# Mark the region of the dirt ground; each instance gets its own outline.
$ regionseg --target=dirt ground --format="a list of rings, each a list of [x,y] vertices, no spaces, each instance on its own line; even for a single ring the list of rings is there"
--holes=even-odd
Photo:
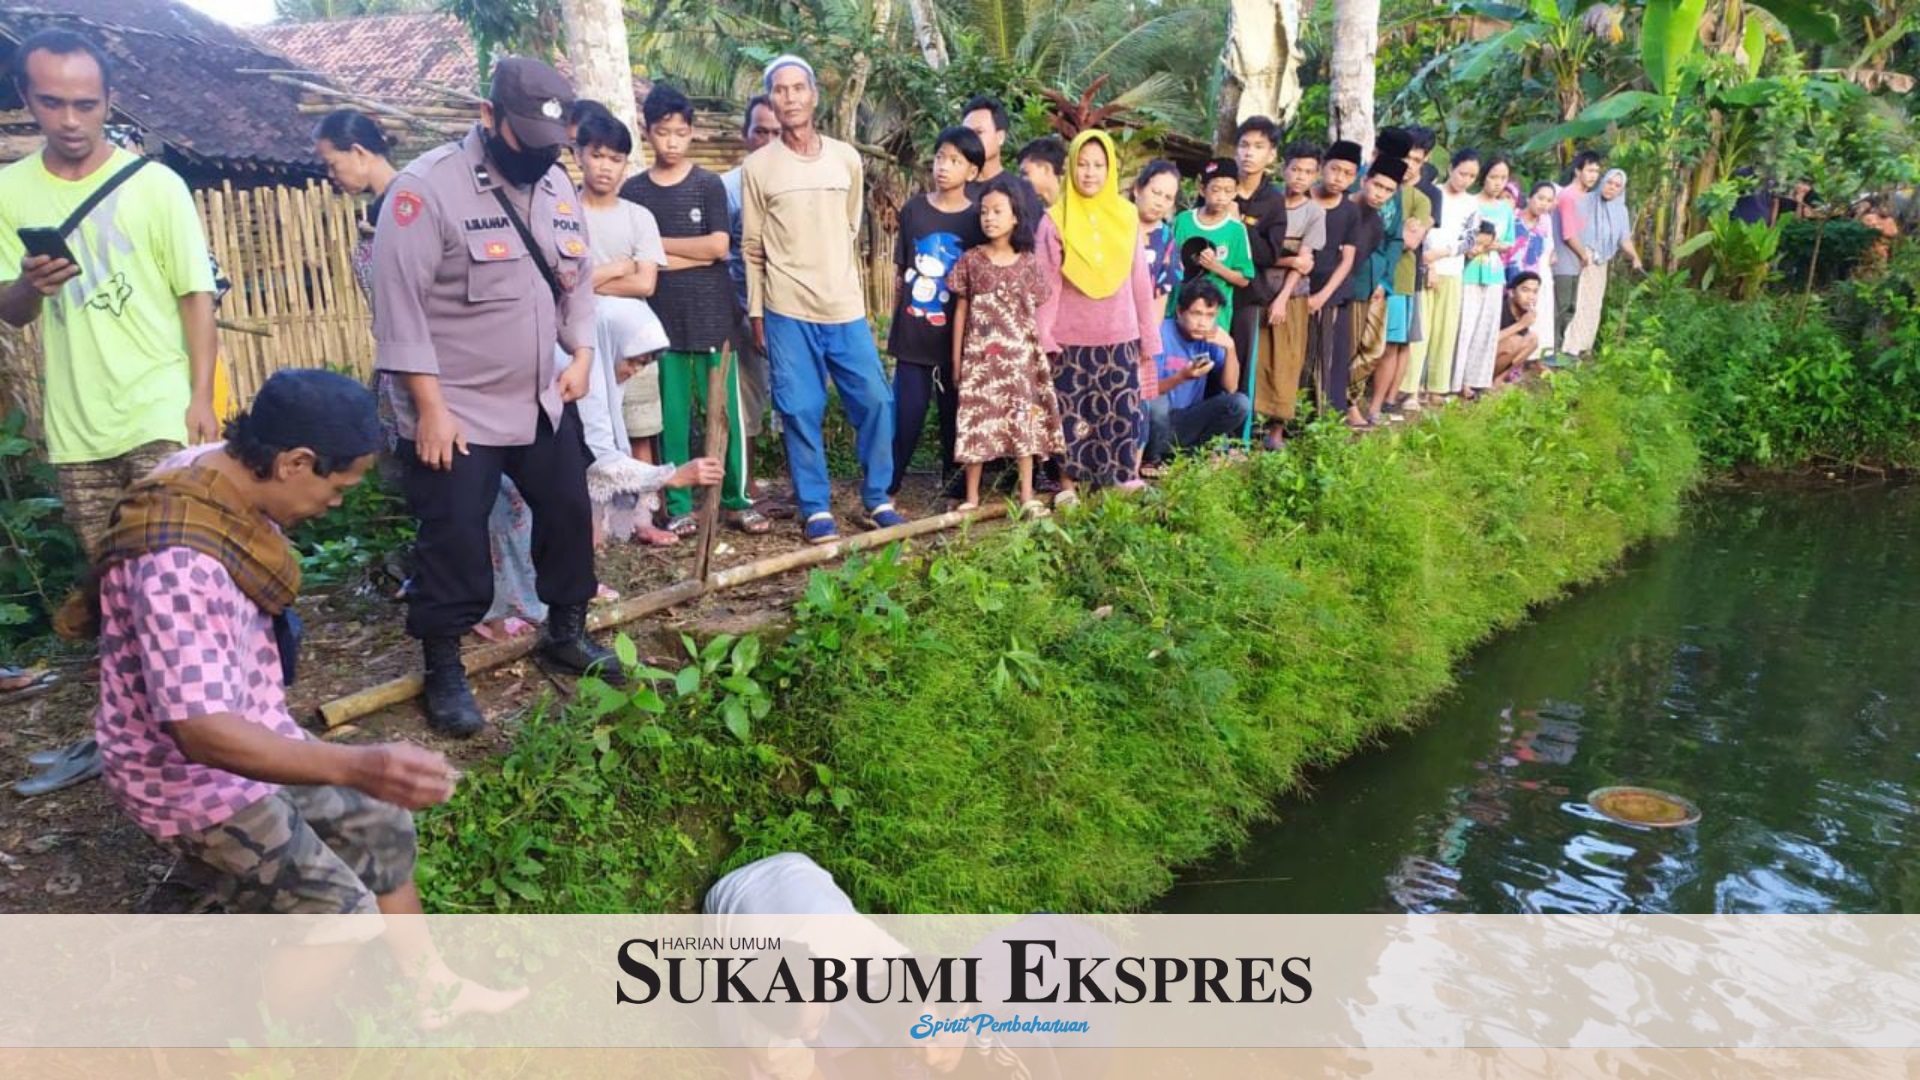
[[[62,676],[55,690],[0,706],[0,857],[0,913],[101,913],[190,911],[199,899],[182,881],[173,857],[156,846],[113,805],[103,784],[92,781],[42,798],[22,799],[11,790],[12,781],[32,774],[25,756],[89,735],[97,694],[96,663],[89,655],[54,663]],[[471,762],[506,750],[520,721],[548,693],[565,700],[572,685],[526,660],[475,677],[474,688],[492,724],[471,741],[445,740],[428,731],[417,702],[380,712],[330,733],[316,715],[322,703],[418,669],[418,648],[402,633],[403,607],[363,584],[304,593],[298,607],[306,626],[298,683],[288,693],[292,714],[318,735],[357,742],[405,739],[442,750],[457,762]],[[804,570],[745,585],[624,627],[647,660],[669,669],[679,666],[678,631],[742,633],[778,620],[807,578]],[[602,581],[627,597],[672,584],[691,573],[695,547],[690,541],[669,549],[617,544],[602,553],[597,563]],[[760,537],[723,528],[713,562],[716,570],[804,547],[796,521],[786,518]],[[914,476],[898,501],[902,511],[915,519],[942,510],[932,477]],[[859,504],[849,485],[837,484],[836,511],[844,537],[857,531]],[[953,532],[915,540],[922,545],[945,542]]]

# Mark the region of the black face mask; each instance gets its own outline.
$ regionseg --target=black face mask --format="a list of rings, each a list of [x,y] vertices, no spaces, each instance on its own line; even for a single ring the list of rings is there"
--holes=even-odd
[[[514,149],[497,131],[487,132],[485,147],[487,155],[498,169],[503,179],[517,187],[527,187],[538,181],[558,162],[560,151],[558,146],[535,149]]]

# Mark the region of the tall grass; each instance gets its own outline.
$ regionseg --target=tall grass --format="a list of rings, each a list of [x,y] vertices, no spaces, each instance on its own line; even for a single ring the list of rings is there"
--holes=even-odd
[[[1654,348],[1630,343],[1598,366],[1376,437],[1354,440],[1335,424],[1312,430],[1288,451],[1225,467],[1193,461],[1144,496],[1097,499],[1079,511],[979,538],[920,563],[887,554],[814,575],[785,637],[688,643],[689,665],[629,697],[593,687],[571,713],[532,721],[509,756],[470,775],[454,803],[422,820],[422,884],[435,910],[683,910],[725,868],[781,850],[805,850],[834,872],[864,908],[887,911],[1114,910],[1139,907],[1168,886],[1176,869],[1242,837],[1309,768],[1338,760],[1407,723],[1450,684],[1452,665],[1472,646],[1573,585],[1604,573],[1629,544],[1671,528],[1699,462],[1665,358]]]

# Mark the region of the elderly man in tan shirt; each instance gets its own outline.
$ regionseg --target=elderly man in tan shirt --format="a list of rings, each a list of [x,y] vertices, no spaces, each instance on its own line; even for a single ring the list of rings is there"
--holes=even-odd
[[[775,59],[767,68],[763,82],[781,127],[781,137],[748,157],[742,176],[742,245],[747,269],[748,309],[756,341],[769,356],[774,409],[781,415],[789,469],[807,541],[824,544],[837,539],[822,431],[830,376],[857,433],[857,452],[863,471],[861,491],[868,527],[882,528],[905,523],[886,495],[892,475],[893,400],[869,325],[857,265],[857,237],[863,202],[863,168],[855,148],[819,133],[813,122],[818,95],[813,70],[806,61],[791,55]]]

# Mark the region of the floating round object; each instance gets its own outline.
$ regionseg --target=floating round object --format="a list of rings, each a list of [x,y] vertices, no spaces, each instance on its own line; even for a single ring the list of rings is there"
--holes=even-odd
[[[1696,824],[1702,817],[1700,809],[1690,801],[1677,795],[1649,788],[1633,786],[1610,786],[1597,789],[1589,794],[1588,803],[1606,818],[1625,824],[1655,828],[1676,828]]]

